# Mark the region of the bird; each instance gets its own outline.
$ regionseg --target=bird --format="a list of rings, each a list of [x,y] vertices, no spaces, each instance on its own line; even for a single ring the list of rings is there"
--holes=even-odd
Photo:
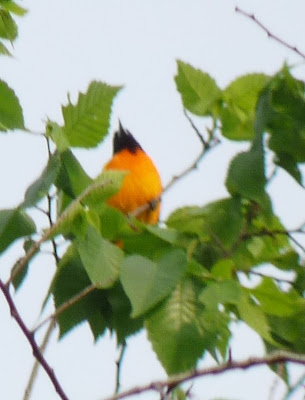
[[[113,139],[113,155],[109,162],[104,166],[104,170],[118,170],[127,171],[126,175],[123,179],[122,185],[119,191],[107,200],[108,205],[118,209],[126,215],[132,214],[139,220],[145,223],[154,225],[158,223],[160,212],[161,204],[162,184],[159,172],[152,160],[130,132],[122,126],[119,120],[119,128],[115,133]]]

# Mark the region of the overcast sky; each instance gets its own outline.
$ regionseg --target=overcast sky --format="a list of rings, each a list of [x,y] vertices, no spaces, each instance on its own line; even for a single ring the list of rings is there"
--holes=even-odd
[[[32,131],[43,132],[46,118],[61,122],[61,104],[65,104],[68,91],[75,100],[78,91],[84,91],[91,80],[101,80],[114,85],[125,85],[115,100],[110,132],[116,129],[118,117],[152,157],[159,169],[164,183],[187,166],[198,155],[199,143],[183,114],[180,97],[175,88],[176,59],[180,59],[211,74],[222,88],[237,76],[251,72],[275,73],[285,61],[293,63],[301,61],[299,57],[268,38],[257,26],[234,11],[236,5],[254,14],[275,33],[305,52],[304,33],[305,1],[243,0],[86,0],[26,0],[21,3],[30,13],[18,22],[20,33],[12,51],[16,58],[1,58],[0,75],[17,93],[24,110],[26,124]],[[115,341],[106,336],[95,345],[88,327],[84,324],[76,329],[58,344],[55,332],[46,355],[71,400],[97,400],[111,394],[114,387],[115,361],[117,357]],[[0,135],[0,178],[2,191],[0,201],[0,208],[10,208],[21,202],[26,188],[39,174],[47,162],[45,142],[39,137],[22,133]],[[166,193],[163,200],[162,219],[179,206],[195,204],[201,205],[227,195],[223,182],[228,161],[242,145],[224,144],[208,155],[197,170]],[[33,361],[31,351],[15,322],[11,319],[4,299],[0,295],[0,376],[1,398],[18,400],[22,398]],[[194,399],[207,400],[222,396],[229,399],[264,400],[282,398],[284,391],[282,384],[277,383],[273,396],[269,396],[275,377],[266,367],[242,373],[231,373],[222,377],[202,379],[193,386]],[[46,254],[35,259],[29,278],[16,297],[17,304],[27,324],[33,326],[39,315],[42,300],[47,290],[54,268],[52,257]],[[131,338],[123,365],[122,380],[123,388],[166,376],[151,351],[144,333]],[[293,181],[283,173],[270,189],[275,201],[275,210],[289,227],[294,227],[301,221],[305,220],[304,195]],[[236,337],[232,342],[233,359],[263,354],[263,348],[255,333],[243,326],[232,327]],[[96,176],[111,155],[111,134],[103,144],[95,150],[75,152],[91,176]],[[39,375],[32,400],[52,400],[57,398],[52,386],[43,371]],[[21,247],[16,245],[2,257],[0,276],[6,278],[13,263],[21,255]],[[304,80],[304,66],[300,65],[294,72]],[[142,399],[153,399],[157,396],[147,394],[133,398]],[[202,365],[212,365],[208,357]],[[302,398],[299,392],[292,399],[297,400]],[[200,127],[204,129],[204,123],[196,119]]]

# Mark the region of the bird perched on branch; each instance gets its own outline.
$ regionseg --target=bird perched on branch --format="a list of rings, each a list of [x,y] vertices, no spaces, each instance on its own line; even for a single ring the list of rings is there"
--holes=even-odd
[[[132,214],[145,223],[154,224],[158,222],[160,211],[162,187],[160,176],[153,162],[128,130],[124,128],[119,120],[119,130],[114,134],[113,145],[113,158],[105,165],[104,169],[109,170],[121,170],[129,172],[124,178],[120,191],[108,199],[108,204],[120,210],[126,214]]]

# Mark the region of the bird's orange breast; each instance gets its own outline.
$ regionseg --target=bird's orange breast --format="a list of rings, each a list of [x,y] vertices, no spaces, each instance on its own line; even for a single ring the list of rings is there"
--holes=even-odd
[[[137,148],[134,152],[124,149],[114,154],[113,158],[105,165],[105,169],[123,170],[128,172],[123,181],[120,191],[114,195],[108,200],[108,204],[119,209],[126,214],[131,213],[141,207],[160,197],[162,192],[162,186],[159,174],[154,164],[151,159],[141,148]],[[136,217],[140,220],[147,223],[154,224],[158,222],[160,210],[160,200],[154,209],[148,208]]]

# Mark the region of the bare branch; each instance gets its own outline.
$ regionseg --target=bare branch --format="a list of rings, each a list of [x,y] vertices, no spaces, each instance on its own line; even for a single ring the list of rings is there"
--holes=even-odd
[[[37,359],[36,359],[33,366],[25,392],[23,400],[29,400],[32,392],[33,388],[37,375],[40,364],[39,360]],[[53,332],[56,325],[55,321],[53,319],[50,323],[48,328],[46,332],[41,345],[39,349],[42,354],[44,354],[46,348],[49,342],[51,335]]]
[[[214,120],[214,125],[211,131],[209,140],[206,141],[184,109],[184,113],[200,141],[202,145],[202,150],[191,164],[184,170],[180,174],[176,175],[164,186],[163,193],[167,191],[171,186],[194,170],[197,169],[199,164],[210,149],[214,148],[214,147],[221,142],[213,136],[217,128]]]
[[[172,179],[165,185],[163,189],[162,194],[164,193],[178,181],[187,175],[194,170],[197,169],[200,162],[209,150],[213,148],[220,143],[219,139],[215,138],[215,132],[217,128],[215,122],[213,128],[209,132],[209,139],[205,141],[204,137],[200,132],[186,112],[184,108],[184,114],[190,123],[192,127],[200,141],[202,145],[202,150],[191,164],[179,174],[172,177]],[[153,199],[149,202],[137,207],[134,211],[129,214],[134,217],[137,217],[144,212],[151,208],[155,208],[157,204],[161,201],[161,197]]]
[[[303,53],[294,46],[283,40],[271,32],[270,31],[267,27],[258,20],[253,13],[248,13],[236,6],[235,10],[238,14],[239,13],[248,18],[258,25],[267,35],[270,38],[276,41],[282,45],[283,46],[294,52],[300,56],[304,59],[305,59],[305,54]]]
[[[36,342],[33,334],[26,326],[16,307],[14,302],[10,294],[9,290],[9,286],[5,284],[0,279],[0,289],[4,295],[9,306],[11,314],[19,326],[29,343],[32,349],[34,357],[36,358],[45,371],[49,377],[55,389],[59,396],[63,400],[69,400],[67,396],[61,386],[53,370],[47,362],[39,348]]]
[[[151,383],[133,388],[107,398],[106,400],[117,400],[129,397],[130,396],[145,393],[143,392],[154,391],[160,393],[163,389],[173,385],[178,385],[194,379],[211,375],[217,375],[232,370],[240,369],[244,370],[255,367],[265,365],[271,365],[289,362],[297,364],[305,365],[305,357],[304,355],[292,353],[284,351],[276,351],[262,357],[251,357],[243,361],[234,361],[226,362],[222,364],[185,373],[174,375],[165,380],[155,381]]]
[[[294,282],[292,280],[281,278],[279,278],[262,273],[261,273],[257,271],[249,270],[247,273],[258,276],[264,278],[269,278],[279,283],[286,283],[292,285],[294,285]]]

